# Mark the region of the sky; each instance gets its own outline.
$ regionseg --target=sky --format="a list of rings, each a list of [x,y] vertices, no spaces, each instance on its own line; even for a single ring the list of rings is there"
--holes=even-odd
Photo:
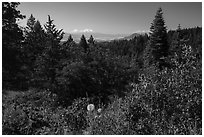
[[[62,29],[66,32],[78,32],[87,31],[104,33],[113,34],[131,34],[136,32],[140,32],[149,31],[150,26],[155,16],[157,10],[160,6],[163,11],[163,16],[168,30],[176,29],[179,23],[182,28],[186,28],[193,27],[202,26],[202,2],[164,2],[166,3],[158,2],[105,2],[94,2],[96,3],[88,2],[87,3],[79,2],[75,3],[71,2],[21,2],[18,8],[24,16],[26,14],[26,19],[20,21],[20,25],[24,26],[31,14],[43,25],[45,24],[49,14],[53,20],[57,28],[58,29]]]

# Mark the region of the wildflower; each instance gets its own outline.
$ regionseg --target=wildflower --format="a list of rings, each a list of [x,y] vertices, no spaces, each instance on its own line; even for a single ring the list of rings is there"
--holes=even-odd
[[[91,133],[88,131],[83,131],[84,136],[85,135],[89,135]]]
[[[95,108],[94,104],[89,104],[87,107],[87,109],[89,112],[94,110]]]
[[[96,111],[99,113],[101,113],[102,109],[100,108]]]

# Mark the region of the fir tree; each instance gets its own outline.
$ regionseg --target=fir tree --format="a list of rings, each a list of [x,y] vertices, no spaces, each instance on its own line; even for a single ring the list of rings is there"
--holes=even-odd
[[[34,30],[36,32],[42,32],[43,30],[43,29],[39,21],[37,20],[34,25],[33,31]]]
[[[55,20],[51,20],[50,16],[48,14],[48,23],[47,21],[45,25],[44,25],[46,32],[46,33],[49,39],[50,37],[51,39],[54,38],[53,40],[58,43],[59,43],[62,38],[63,38],[64,32],[62,32],[63,30],[62,29],[58,30],[57,31],[56,25],[53,24],[53,21]]]
[[[90,45],[91,44],[94,44],[95,42],[93,36],[91,35],[88,41]]]
[[[86,39],[84,35],[82,35],[81,40],[79,44],[82,48],[83,47],[85,53],[87,53],[87,51],[89,47],[87,43]]]
[[[62,44],[68,46],[72,41],[73,43],[73,39],[71,34],[70,34],[66,42]]]
[[[71,33],[68,38],[67,42],[70,43],[74,40],[73,39],[71,35]]]
[[[161,68],[164,64],[165,63],[164,61],[165,57],[169,56],[168,55],[168,52],[169,48],[167,40],[167,30],[165,24],[165,22],[163,18],[163,13],[161,8],[160,7],[157,11],[155,18],[150,28],[150,46],[152,54],[154,58],[154,63],[159,63],[159,67]]]
[[[35,21],[35,19],[32,15],[31,13],[31,17],[28,19],[26,28],[25,33],[25,38],[26,36],[24,44],[26,44],[26,46],[24,46],[25,50],[27,50],[27,52],[33,53],[35,57],[36,55],[41,53],[43,49],[41,48],[44,46],[45,42],[45,33],[39,21]]]
[[[60,49],[61,47],[60,40],[63,38],[64,32],[62,32],[62,29],[60,30],[59,31],[53,23],[53,19],[52,21],[49,15],[48,18],[48,20],[45,25],[45,31],[46,37],[45,42],[46,40],[45,47],[45,48],[42,54],[41,58],[39,58],[38,65],[38,75],[40,79],[44,82],[46,82],[46,87],[53,91],[55,89],[56,85],[56,81],[55,79],[56,75],[56,71],[59,65],[60,55]]]
[[[33,30],[34,26],[34,25],[36,22],[36,21],[33,15],[31,13],[31,15],[27,21],[27,27],[26,28],[31,31]]]
[[[36,75],[36,71],[38,64],[38,59],[41,58],[41,55],[44,49],[45,45],[45,40],[46,38],[45,33],[39,21],[38,20],[36,21],[34,17],[31,15],[32,16],[28,19],[27,24],[25,31],[25,38],[24,45],[22,49],[23,53],[23,59],[22,59],[24,63],[24,70],[27,75],[27,76],[29,83],[30,86],[34,86],[33,83],[35,80]]]
[[[60,49],[61,59],[62,62],[65,62],[70,59],[70,55],[71,51],[75,45],[75,42],[74,42],[72,37],[71,34],[70,34],[67,40],[68,41],[66,41],[62,44]]]

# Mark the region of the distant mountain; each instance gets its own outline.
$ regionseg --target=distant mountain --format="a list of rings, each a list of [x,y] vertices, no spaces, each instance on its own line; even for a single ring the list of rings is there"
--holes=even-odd
[[[71,33],[73,40],[74,38],[74,41],[78,43],[79,41],[80,43],[81,36],[84,34],[87,40],[90,38],[90,34],[91,35],[95,38],[93,39],[99,42],[102,41],[122,40],[126,40],[124,39],[128,40],[132,39],[137,36],[141,35],[145,35],[147,33],[134,33],[130,35],[128,34],[107,34],[95,32],[87,31],[85,32],[77,32],[69,33],[65,33],[63,38],[62,41],[66,41]]]
[[[148,33],[134,33],[128,36],[126,36],[122,39],[126,39],[129,40],[134,38],[140,35],[144,35]]]
[[[75,42],[79,42],[81,38],[82,34],[84,34],[87,40],[91,37],[89,36],[92,35],[96,41],[110,41],[115,39],[119,39],[123,38],[129,34],[108,34],[93,32],[78,32],[76,33],[65,33],[63,38],[62,41],[66,41],[67,40],[69,35],[71,34],[73,39],[74,39]]]
[[[133,39],[135,37],[139,36],[141,34],[136,33],[134,33],[128,36],[126,36],[122,39],[128,39],[126,40]]]

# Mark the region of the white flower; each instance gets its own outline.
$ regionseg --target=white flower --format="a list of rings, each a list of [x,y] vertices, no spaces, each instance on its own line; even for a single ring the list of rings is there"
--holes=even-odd
[[[95,108],[94,104],[89,104],[87,107],[88,112],[89,111],[93,111]]]
[[[96,111],[99,113],[101,113],[102,109],[100,108]]]

